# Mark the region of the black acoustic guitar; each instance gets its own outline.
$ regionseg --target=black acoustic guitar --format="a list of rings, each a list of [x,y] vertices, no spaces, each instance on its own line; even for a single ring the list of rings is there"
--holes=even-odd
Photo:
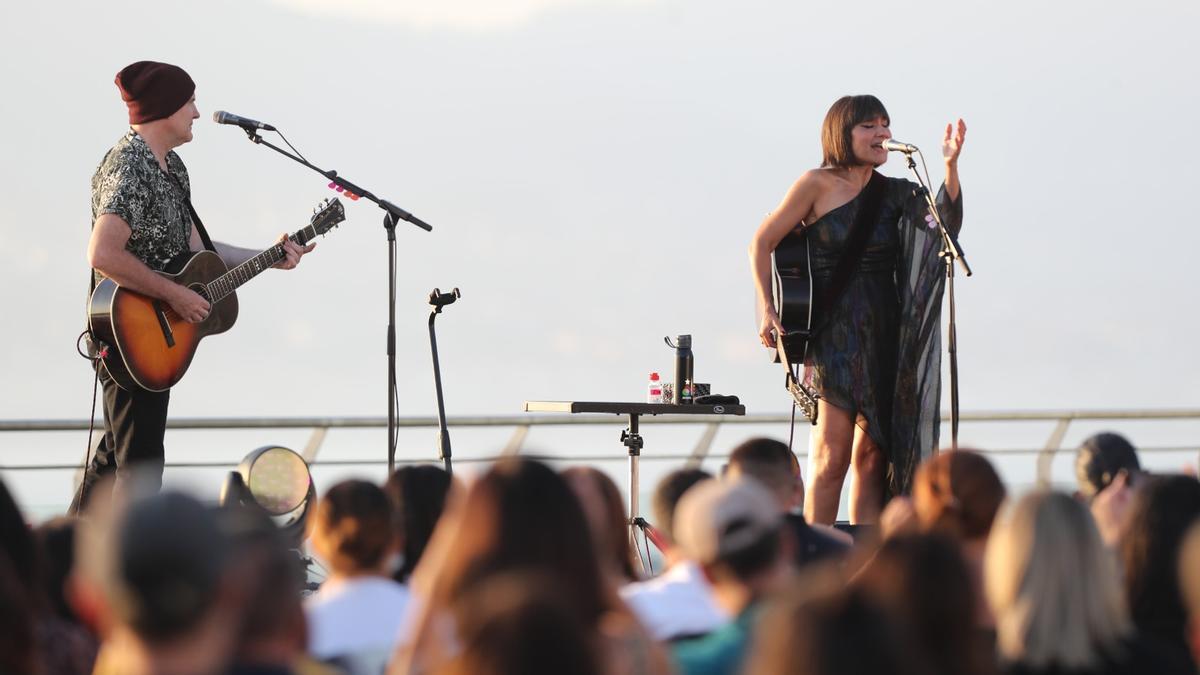
[[[282,243],[270,248],[230,270],[216,253],[206,250],[193,254],[176,273],[160,272],[162,276],[188,287],[210,302],[210,314],[200,323],[190,323],[178,316],[167,303],[120,286],[109,278],[101,279],[91,296],[89,307],[89,325],[95,340],[108,347],[102,353],[102,364],[117,384],[126,389],[140,388],[151,391],[164,391],[179,381],[189,367],[201,338],[226,331],[235,323],[238,313],[237,288],[286,257]],[[335,199],[322,202],[309,224],[288,238],[302,247],[318,235],[323,235],[345,219],[343,205]]]
[[[777,349],[771,349],[773,362],[782,362],[787,372],[786,387],[805,416],[815,424],[817,417],[817,394],[797,377],[796,370],[802,368],[814,327],[814,288],[811,265],[810,245],[805,232],[798,228],[784,237],[773,252],[773,292],[775,305],[784,333],[776,336]]]

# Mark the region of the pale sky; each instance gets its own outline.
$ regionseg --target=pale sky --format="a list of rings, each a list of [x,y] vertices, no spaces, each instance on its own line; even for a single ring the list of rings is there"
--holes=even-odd
[[[895,137],[924,148],[935,183],[941,179],[939,139],[946,122],[962,116],[971,128],[960,165],[966,214],[962,242],[977,275],[957,282],[963,410],[1196,407],[1200,402],[1194,257],[1198,249],[1193,111],[1197,109],[1198,3],[716,2],[705,0],[465,0],[430,2],[262,0],[5,3],[0,24],[0,71],[5,93],[0,115],[0,277],[6,316],[0,360],[3,418],[83,418],[89,413],[92,377],[72,345],[83,325],[90,177],[103,154],[126,130],[126,113],[112,79],[123,65],[142,58],[178,63],[198,82],[195,141],[177,150],[190,170],[195,204],[214,238],[257,248],[303,225],[314,203],[332,194],[319,177],[209,120],[217,108],[273,123],[314,163],[334,169],[429,221],[432,233],[401,225],[397,295],[401,414],[426,416],[435,412],[426,328],[428,291],[459,286],[464,296],[438,322],[449,414],[518,414],[525,399],[640,400],[648,373],[672,368],[663,335],[693,334],[697,379],[744,400],[751,412],[786,412],[788,398],[756,340],[746,246],[755,227],[799,174],[819,163],[819,124],[832,101],[846,93],[876,93],[890,110]],[[241,315],[232,332],[204,340],[190,373],[171,395],[174,416],[385,415],[386,249],[380,211],[364,201],[348,204],[348,217],[295,272],[270,272],[239,290]],[[882,171],[905,174],[895,156]]]

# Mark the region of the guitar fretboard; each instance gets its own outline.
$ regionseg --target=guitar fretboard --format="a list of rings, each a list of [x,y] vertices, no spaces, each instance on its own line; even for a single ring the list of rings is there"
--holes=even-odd
[[[210,282],[206,287],[208,302],[215,303],[228,296],[241,286],[258,275],[286,258],[284,245],[280,243],[265,250]],[[303,247],[317,235],[314,227],[310,225],[289,236],[289,240]]]

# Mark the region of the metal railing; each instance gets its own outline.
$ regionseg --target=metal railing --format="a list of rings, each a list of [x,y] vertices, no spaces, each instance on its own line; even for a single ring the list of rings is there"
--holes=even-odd
[[[1054,422],[1054,427],[1042,447],[984,450],[989,455],[1036,455],[1038,483],[1048,483],[1051,478],[1051,466],[1072,423],[1083,421],[1200,421],[1200,409],[1147,409],[1143,410],[1074,410],[977,412],[961,414],[963,423],[994,422]],[[248,418],[223,417],[219,418],[174,418],[168,421],[168,430],[312,429],[302,453],[306,460],[315,465],[337,466],[386,464],[384,459],[322,461],[317,457],[329,430],[386,428],[386,417],[270,417]],[[521,453],[531,429],[540,426],[574,426],[625,425],[624,416],[588,415],[451,416],[448,421],[451,428],[514,428],[499,456],[456,458],[456,462],[485,462]],[[652,459],[660,461],[680,461],[694,465],[711,456],[712,445],[720,426],[786,424],[791,419],[789,414],[758,414],[760,415],[707,417],[661,415],[643,417],[642,425],[688,425],[704,427],[700,437],[687,454],[655,454]],[[86,431],[89,426],[88,420],[44,420],[0,420],[0,433]],[[0,453],[0,471],[78,470],[78,464],[12,464]],[[235,467],[236,461],[219,460],[200,462],[167,462],[168,468]],[[436,417],[404,417],[397,420],[400,428],[437,428]],[[1138,448],[1141,453],[1189,453],[1200,455],[1200,445]],[[548,458],[578,461],[599,461],[614,459],[611,454]],[[405,463],[425,462],[429,459],[401,460]]]

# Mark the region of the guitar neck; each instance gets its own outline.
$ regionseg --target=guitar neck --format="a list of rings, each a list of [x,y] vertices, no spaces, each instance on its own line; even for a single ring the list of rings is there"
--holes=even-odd
[[[207,284],[209,302],[215,303],[231,294],[242,285],[286,258],[285,248],[282,242],[261,252]],[[302,247],[317,235],[314,228],[310,226],[297,231],[287,238]]]

